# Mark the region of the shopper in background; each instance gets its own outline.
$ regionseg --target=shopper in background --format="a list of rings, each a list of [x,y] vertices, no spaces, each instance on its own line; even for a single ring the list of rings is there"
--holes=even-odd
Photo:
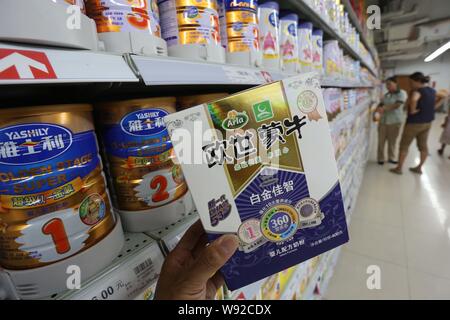
[[[437,112],[441,112],[446,114],[449,112],[449,108],[448,107],[450,94],[449,91],[448,91],[444,89],[441,89],[437,91],[436,96],[436,106],[435,108]]]
[[[378,164],[383,165],[385,161],[385,146],[387,141],[388,147],[388,163],[397,164],[395,155],[396,143],[400,130],[401,125],[403,121],[403,106],[407,99],[407,95],[406,91],[400,89],[394,76],[386,80],[386,87],[388,91],[384,96],[383,100],[377,110],[381,116],[378,127]]]
[[[450,109],[449,107],[448,114],[443,125],[442,124],[443,130],[443,131],[440,137],[441,148],[438,150],[438,154],[442,156],[447,145],[450,144]]]
[[[432,88],[426,85],[430,81],[430,77],[426,76],[420,72],[416,72],[409,76],[412,90],[406,103],[408,115],[400,143],[399,160],[397,167],[390,169],[391,173],[402,174],[402,168],[408,152],[409,147],[413,140],[416,139],[418,148],[420,152],[420,161],[419,165],[410,169],[413,173],[421,174],[423,165],[428,157],[428,148],[427,141],[432,122],[435,117],[436,91]]]
[[[161,300],[195,300],[214,299],[218,289],[224,284],[224,280],[219,272],[219,270],[235,252],[238,247],[238,238],[234,235],[224,235],[219,238],[208,245],[207,237],[199,220],[194,225],[189,228],[176,247],[167,257],[163,265],[156,289],[155,298]]]

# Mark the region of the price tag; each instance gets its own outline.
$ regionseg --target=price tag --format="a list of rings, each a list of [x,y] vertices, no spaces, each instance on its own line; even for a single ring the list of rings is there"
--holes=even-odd
[[[243,68],[224,66],[223,69],[227,78],[233,83],[238,84],[261,84],[265,82],[264,77],[260,73],[260,72]]]
[[[140,294],[157,282],[164,258],[156,243],[143,250],[129,260],[120,265],[111,272],[99,277],[78,292],[71,296],[70,299],[81,300],[123,300],[134,299]]]

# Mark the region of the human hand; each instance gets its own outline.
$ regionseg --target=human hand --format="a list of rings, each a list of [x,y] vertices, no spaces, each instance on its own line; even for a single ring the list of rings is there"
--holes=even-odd
[[[219,270],[237,250],[239,244],[238,239],[235,235],[223,235],[207,246],[207,237],[200,222],[198,221],[188,229],[174,250],[166,258],[161,271],[156,290],[155,298],[159,300],[195,300],[214,299],[217,290],[224,284],[224,280],[219,272]]]

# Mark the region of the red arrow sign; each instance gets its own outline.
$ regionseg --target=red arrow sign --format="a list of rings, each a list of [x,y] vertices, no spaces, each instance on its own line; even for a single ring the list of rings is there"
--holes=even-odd
[[[0,80],[10,80],[33,79],[57,79],[56,74],[46,54],[42,52],[26,50],[4,49],[0,49]]]

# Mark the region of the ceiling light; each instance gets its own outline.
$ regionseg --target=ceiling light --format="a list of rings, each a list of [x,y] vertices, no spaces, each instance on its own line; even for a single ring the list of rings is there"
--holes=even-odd
[[[449,41],[424,59],[425,62],[430,62],[442,54],[446,51],[450,49],[450,41]]]

